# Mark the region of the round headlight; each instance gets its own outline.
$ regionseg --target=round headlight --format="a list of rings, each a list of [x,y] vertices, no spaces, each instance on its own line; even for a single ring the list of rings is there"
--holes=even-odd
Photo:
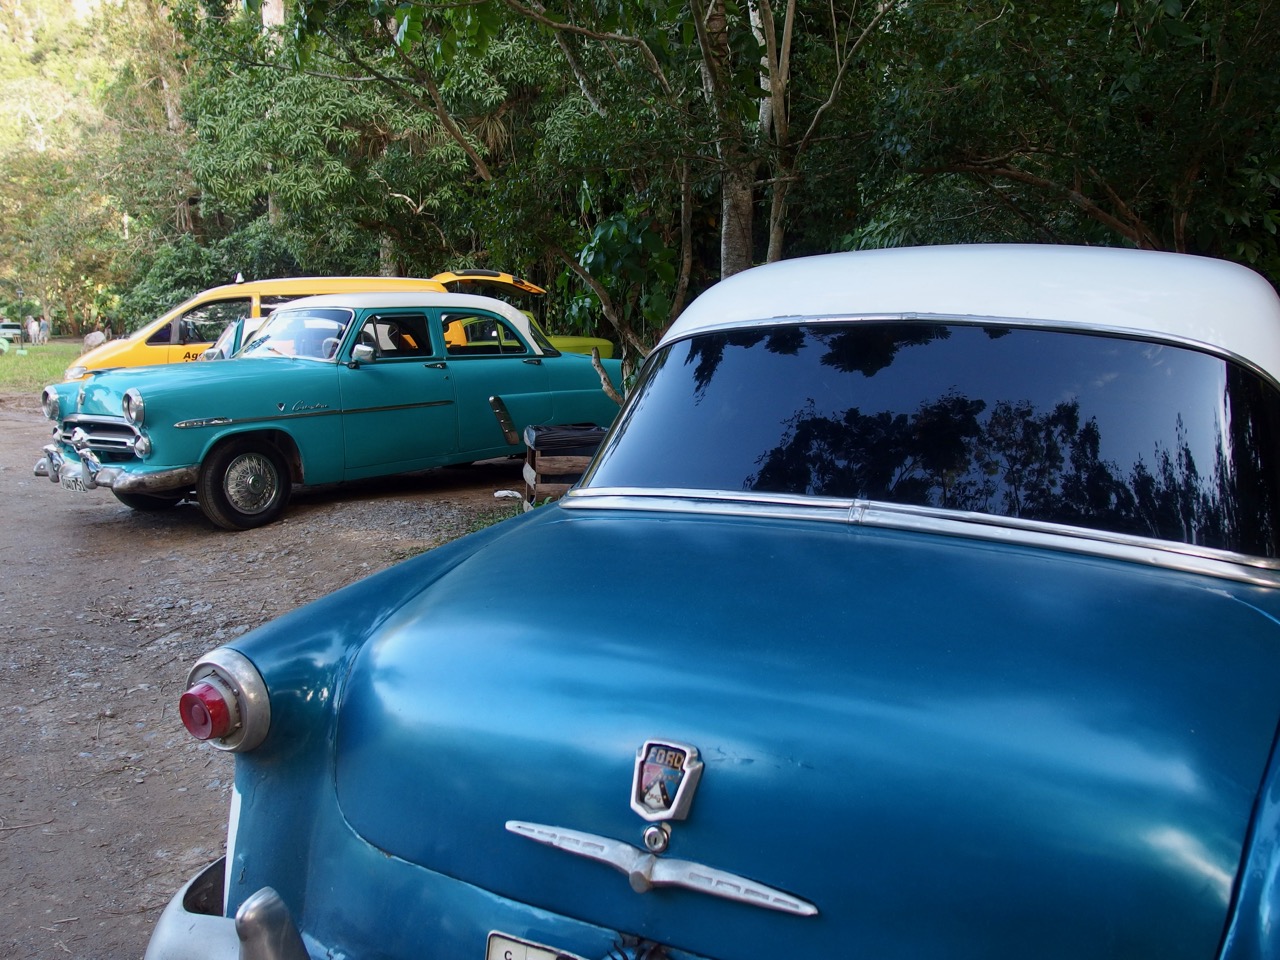
[[[60,403],[58,393],[51,388],[47,387],[42,391],[41,400],[41,405],[45,416],[49,419],[56,422],[60,416]]]
[[[143,459],[151,453],[152,447],[150,440],[144,436],[138,436],[133,443],[133,450],[136,456]]]
[[[64,380],[77,380],[82,378],[88,374],[88,367],[77,365],[67,369],[64,374]]]
[[[138,427],[144,422],[145,406],[142,396],[136,388],[130,388],[125,393],[122,400],[122,409],[125,420]]]

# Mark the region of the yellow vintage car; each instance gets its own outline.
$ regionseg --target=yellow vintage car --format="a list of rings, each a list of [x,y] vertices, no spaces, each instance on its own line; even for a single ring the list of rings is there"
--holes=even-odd
[[[330,293],[412,291],[445,291],[438,281],[418,278],[358,277],[347,276],[287,278],[248,281],[214,287],[198,294],[126,337],[109,341],[83,354],[65,371],[64,380],[78,380],[95,370],[173,363],[198,360],[228,324],[240,319],[263,316],[276,307],[302,297]]]
[[[487,270],[445,271],[431,278],[376,277],[362,276],[281,278],[242,282],[215,287],[196,295],[127,337],[106,342],[82,355],[65,371],[64,380],[82,380],[90,371],[199,360],[229,326],[239,320],[257,320],[279,306],[307,296],[361,292],[474,292],[479,285],[498,291],[543,294],[544,289],[510,274]],[[604,358],[613,356],[613,344],[605,339],[576,337],[550,337],[551,343],[561,351],[588,353],[594,345]],[[259,323],[246,323],[245,327],[257,327]]]

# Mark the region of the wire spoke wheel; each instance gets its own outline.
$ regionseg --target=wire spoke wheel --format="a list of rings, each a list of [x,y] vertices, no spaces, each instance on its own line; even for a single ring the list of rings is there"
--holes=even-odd
[[[245,530],[270,523],[283,512],[291,491],[291,481],[285,461],[279,452],[265,440],[250,437],[234,440],[214,450],[202,465],[198,487],[199,502],[202,511],[215,524],[226,529]]]
[[[257,515],[270,508],[273,500],[278,496],[281,479],[276,465],[265,455],[252,451],[235,458],[226,468],[223,479],[223,493],[232,507],[245,515]]]

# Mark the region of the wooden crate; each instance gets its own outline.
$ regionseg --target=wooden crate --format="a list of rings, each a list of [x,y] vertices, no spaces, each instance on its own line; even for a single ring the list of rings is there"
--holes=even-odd
[[[604,429],[588,424],[570,425],[538,425],[526,427],[523,438],[526,448],[526,460],[523,470],[525,484],[524,507],[526,511],[538,505],[562,497],[572,485],[578,481],[587,468],[605,433]]]
[[[525,484],[524,509],[528,510],[541,503],[560,498],[581,477],[591,460],[591,456],[571,456],[543,453],[531,448],[527,452],[523,472]]]

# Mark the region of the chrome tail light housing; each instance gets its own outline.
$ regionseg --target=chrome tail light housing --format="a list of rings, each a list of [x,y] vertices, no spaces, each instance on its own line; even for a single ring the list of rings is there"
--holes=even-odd
[[[270,702],[266,684],[249,658],[230,648],[220,646],[198,660],[188,675],[187,688],[180,698],[179,711],[183,724],[192,736],[222,750],[237,752],[252,750],[264,740],[270,727]]]

